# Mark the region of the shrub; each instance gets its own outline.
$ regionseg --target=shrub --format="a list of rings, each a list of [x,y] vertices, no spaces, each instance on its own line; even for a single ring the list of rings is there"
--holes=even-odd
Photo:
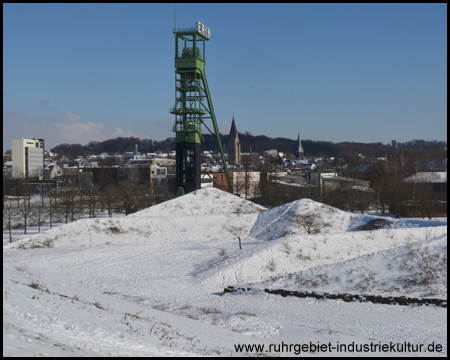
[[[226,254],[226,250],[225,249],[221,249],[218,254],[219,256],[224,257]]]
[[[177,191],[177,197],[179,197],[185,195],[185,192],[183,187],[179,187]]]
[[[288,242],[287,241],[283,243],[284,250],[286,251],[287,255],[290,255],[292,249],[291,248]]]
[[[11,226],[11,229],[15,230],[22,229],[24,228],[24,224],[19,222],[20,223],[17,223]]]
[[[377,219],[372,219],[367,222],[359,227],[358,230],[365,230],[367,231],[372,230],[376,230],[384,228],[389,226],[393,223],[391,221],[381,218],[375,218]]]
[[[114,234],[118,234],[122,232],[121,229],[114,225],[115,226],[112,226],[108,228],[109,232]]]
[[[28,272],[28,266],[25,264],[19,264],[15,266],[14,269],[21,272]]]
[[[41,286],[39,283],[39,281],[35,280],[34,280],[27,286],[31,286],[29,287],[39,290]]]
[[[276,268],[275,260],[272,259],[268,266],[269,270],[272,272],[274,272]]]
[[[328,222],[324,222],[318,211],[313,212],[300,214],[293,213],[285,215],[287,219],[291,221],[305,230],[307,234],[317,234],[330,225]]]

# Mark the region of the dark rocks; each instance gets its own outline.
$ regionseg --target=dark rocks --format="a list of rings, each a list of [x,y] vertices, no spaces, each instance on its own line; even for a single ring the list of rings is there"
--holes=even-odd
[[[270,294],[281,295],[282,297],[293,296],[300,298],[304,298],[309,297],[319,299],[329,299],[331,300],[340,299],[346,302],[356,301],[365,302],[369,302],[390,305],[404,305],[404,306],[413,304],[420,305],[433,305],[445,308],[447,308],[447,300],[443,299],[427,299],[407,298],[406,296],[392,297],[384,297],[380,295],[377,296],[373,295],[359,295],[343,293],[344,294],[330,294],[328,293],[318,294],[314,292],[288,291],[290,290],[277,289],[271,290],[266,288],[262,291]],[[248,291],[254,290],[258,292],[262,292],[261,290],[249,288],[238,288],[236,289],[232,286],[228,286],[223,291],[223,293]]]

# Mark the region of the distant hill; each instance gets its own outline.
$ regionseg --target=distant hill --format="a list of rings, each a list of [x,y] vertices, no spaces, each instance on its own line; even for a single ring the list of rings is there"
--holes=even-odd
[[[100,142],[92,141],[85,145],[64,143],[53,147],[51,151],[72,158],[83,155],[106,153],[112,154],[116,153],[121,154],[125,152],[134,152],[137,143],[139,152],[146,153],[159,151],[166,152],[175,151],[175,137],[160,141],[130,137],[119,137]],[[324,141],[302,140],[302,144],[306,155],[326,155],[332,157],[344,157],[349,154],[362,154],[367,157],[380,157],[393,150],[391,146],[380,142],[372,143],[346,142],[335,143]],[[297,140],[282,138],[272,138],[262,135],[255,136],[248,133],[239,133],[242,153],[255,152],[261,154],[268,149],[274,149],[287,154],[294,154],[297,148]],[[414,151],[425,150],[434,151],[434,160],[444,160],[447,156],[447,142],[439,141],[412,140],[404,143],[397,143],[397,147]],[[204,135],[207,144],[203,146],[204,150],[210,149],[217,152],[219,149],[212,135]],[[220,134],[225,153],[228,151],[228,135]]]

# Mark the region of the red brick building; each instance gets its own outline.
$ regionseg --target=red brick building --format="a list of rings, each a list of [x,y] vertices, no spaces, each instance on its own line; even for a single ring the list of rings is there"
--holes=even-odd
[[[213,186],[222,190],[229,192],[226,176],[224,172],[215,172],[213,173],[209,173],[209,176],[205,173],[202,173],[202,179],[207,179],[211,176],[213,180],[212,186]],[[233,186],[233,173],[231,172],[229,173],[231,185]]]

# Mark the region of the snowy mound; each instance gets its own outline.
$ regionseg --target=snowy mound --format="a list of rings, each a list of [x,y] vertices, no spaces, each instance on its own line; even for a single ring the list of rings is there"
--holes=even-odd
[[[308,199],[301,199],[296,201],[274,208],[260,214],[257,220],[251,230],[250,235],[255,238],[263,240],[272,240],[281,238],[290,235],[301,235],[309,234],[313,235],[322,234],[333,234],[354,231],[359,231],[361,226],[372,220],[379,218],[378,216],[355,214],[351,213]],[[445,226],[447,221],[431,221],[427,219],[421,219],[401,218],[399,219],[389,218],[386,228],[397,229],[417,228],[435,226]]]
[[[447,235],[442,235],[435,238],[361,256],[339,263],[318,267],[281,277],[271,281],[266,281],[255,286],[259,288],[265,288],[304,291],[316,291],[332,293],[371,294],[386,296],[397,296],[447,298]]]
[[[441,239],[444,235],[446,240],[447,227],[443,221],[439,227],[434,221],[419,220],[401,221],[399,227],[395,227],[396,223],[393,218],[393,226],[373,231],[357,231],[327,232],[327,228],[319,234],[292,233],[282,236],[291,224],[287,223],[284,228],[278,223],[268,224],[267,229],[276,229],[268,235],[276,235],[272,238],[265,233],[261,237],[264,243],[259,243],[252,252],[235,259],[227,264],[214,275],[217,282],[225,278],[228,285],[246,286],[277,278],[281,278],[304,271],[342,263],[349,260],[363,257],[367,255],[390,249],[408,246],[414,246],[418,243],[432,239]],[[334,231],[340,226],[345,227],[345,222],[339,222],[339,210],[334,223],[327,227]],[[349,214],[356,218],[366,219],[375,217]],[[260,214],[257,221],[253,227],[255,229],[264,214]],[[340,287],[339,278],[333,280],[336,286]],[[401,288],[399,292],[404,295],[409,290]],[[276,238],[277,230],[281,237]],[[428,228],[424,225],[428,223]],[[439,289],[439,294],[443,293]]]
[[[285,297],[253,291],[222,294],[224,287],[281,288],[305,291],[424,297],[446,297],[446,271],[447,233],[446,220],[389,219],[393,224],[376,230],[359,230],[375,216],[351,214],[305,199],[262,213],[263,208],[216,189],[207,189],[189,194],[126,217],[80,220],[4,246],[3,256],[4,276],[4,351],[12,355],[78,355],[160,356],[213,355],[256,355],[235,352],[234,343],[250,341],[292,344],[303,338],[314,343],[368,343],[376,339],[388,339],[394,343],[412,342],[418,344],[435,342],[447,346],[447,309],[423,306],[395,306],[325,299]],[[310,215],[320,224],[309,227],[292,221],[292,215]]]
[[[325,233],[330,233],[343,232],[347,231],[352,214],[340,210],[309,199],[301,199],[272,209],[260,214],[251,231],[250,235],[258,239],[271,240],[283,237],[290,234]]]
[[[226,227],[232,223],[239,226],[248,231],[255,221],[259,213],[265,210],[265,208],[218,189],[210,188],[194,192],[149,208],[125,217],[100,219],[82,219],[12,243],[4,245],[4,249],[24,249],[62,247],[87,247],[116,244],[135,244],[196,241],[208,241],[231,236]]]
[[[138,217],[173,216],[185,216],[200,215],[223,214],[242,214],[259,213],[266,210],[266,208],[216,188],[208,187],[182,196],[151,207],[135,213],[128,217]]]

